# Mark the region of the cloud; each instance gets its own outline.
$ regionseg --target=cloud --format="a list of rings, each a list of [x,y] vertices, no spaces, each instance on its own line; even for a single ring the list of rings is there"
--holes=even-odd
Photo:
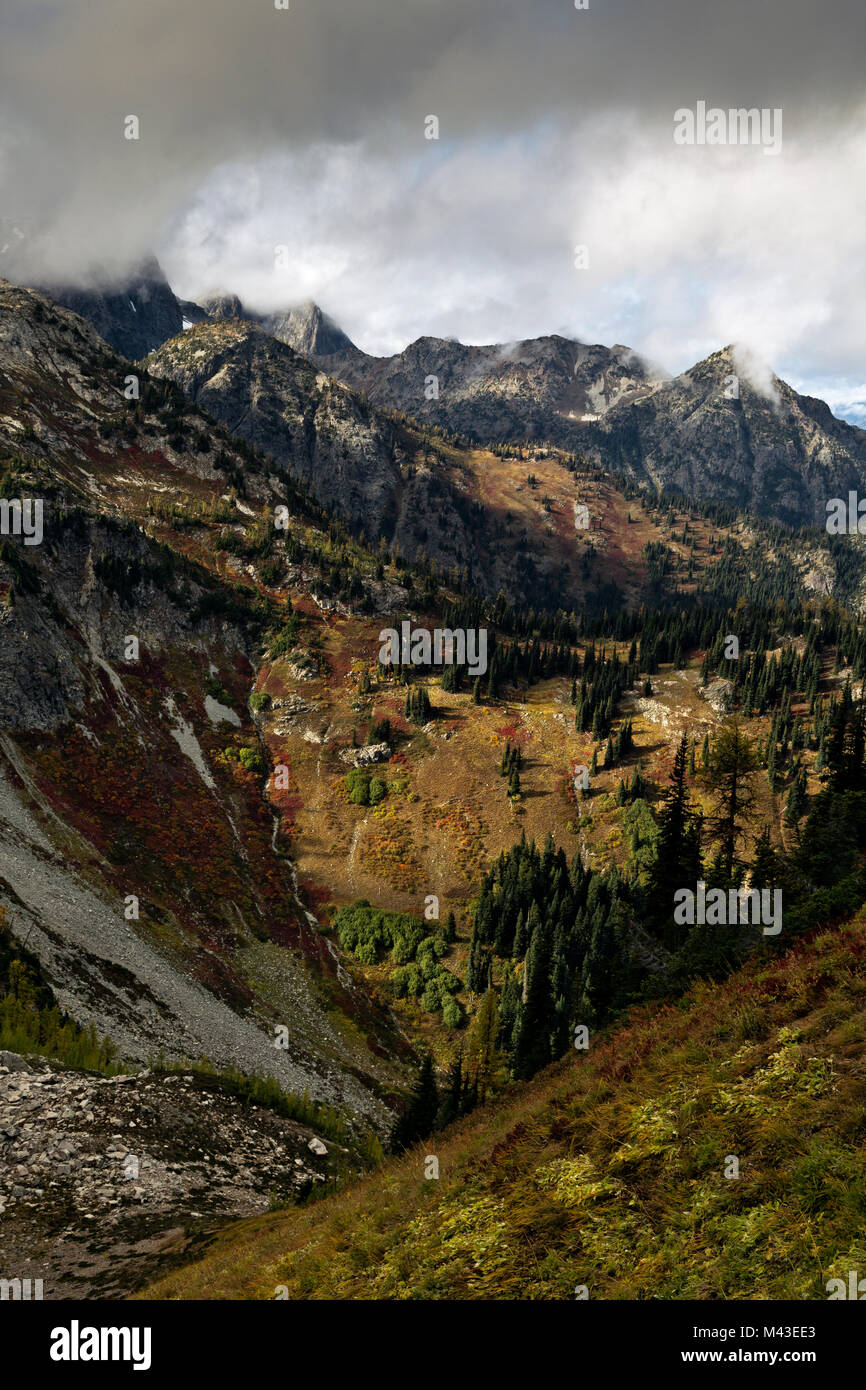
[[[866,144],[860,59],[866,17],[855,1],[772,0],[696,8],[692,0],[624,0],[577,11],[564,0],[292,0],[289,11],[231,0],[131,1],[6,0],[0,127],[0,207],[28,231],[25,279],[79,279],[96,264],[118,270],[154,248],[183,295],[233,289],[263,310],[314,297],[368,350],[388,352],[425,333],[502,342],[556,330],[591,341],[623,342],[676,371],[725,343],[736,342],[798,381],[858,379],[864,317],[863,258]],[[673,145],[673,112],[700,99],[711,105],[784,108],[784,150],[772,160],[753,148],[683,148]],[[141,140],[123,139],[124,117],[139,116]],[[428,114],[440,117],[440,141],[423,139]],[[573,267],[577,243],[589,246],[589,269]],[[288,272],[275,271],[275,246],[288,248]]]
[[[747,346],[739,344],[734,347],[734,365],[739,376],[778,410],[782,408],[782,400],[773,371],[769,364],[758,356]]]

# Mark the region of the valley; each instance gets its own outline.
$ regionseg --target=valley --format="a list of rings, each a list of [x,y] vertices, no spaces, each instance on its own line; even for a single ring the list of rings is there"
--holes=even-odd
[[[43,501],[43,544],[5,535],[0,552],[0,1046],[7,1063],[0,1138],[10,1180],[0,1223],[0,1251],[36,1277],[47,1252],[58,1293],[119,1298],[155,1284],[156,1296],[275,1297],[267,1280],[297,1296],[361,1297],[355,1273],[333,1255],[332,1232],[393,1185],[404,1215],[385,1203],[379,1240],[353,1244],[357,1278],[382,1297],[565,1297],[571,1280],[605,1297],[645,1297],[655,1276],[670,1297],[761,1297],[757,1263],[651,1251],[671,1196],[652,1156],[691,1176],[702,1212],[736,1243],[737,1219],[714,1192],[716,1149],[695,1150],[690,1116],[707,1112],[723,1147],[729,1119],[774,1097],[781,1136],[744,1136],[763,1176],[744,1189],[742,1220],[785,1265],[771,1296],[816,1297],[798,1210],[773,1217],[768,1155],[781,1143],[800,1193],[811,1153],[786,1128],[814,1101],[812,1146],[837,1122],[852,1137],[833,1161],[853,1174],[859,1058],[854,1024],[816,1022],[826,997],[853,1002],[856,944],[866,887],[862,835],[865,564],[860,536],[833,537],[815,524],[822,494],[852,476],[857,430],[845,458],[816,451],[814,501],[777,519],[757,491],[707,485],[713,470],[657,468],[648,443],[607,455],[619,411],[652,410],[679,385],[614,376],[577,443],[479,427],[478,438],[407,410],[406,396],[340,382],[277,335],[288,331],[311,352],[336,327],[303,313],[271,325],[213,312],[132,362],[51,297],[0,283],[0,496]],[[165,1087],[181,1085],[197,1110],[200,1153],[180,1152],[143,1196],[116,1173],[92,1191],[50,1164],[122,1142],[86,1117],[110,1083],[154,1113],[139,1146],[148,1165],[166,1164]],[[743,922],[711,938],[673,918],[674,892],[704,882],[727,893],[751,886],[785,896],[780,941]],[[382,651],[404,624],[415,632],[468,631],[477,668]],[[712,1065],[676,1020],[715,1014],[731,1056]],[[510,1184],[537,1229],[553,1236],[539,1272],[525,1268]],[[56,1137],[34,1130],[43,1087],[68,1089]],[[204,1201],[203,1185],[237,1162],[247,1175],[232,1200]],[[245,1111],[271,1136],[261,1151],[232,1156]],[[106,1215],[108,1235],[82,1244],[74,1233],[81,1203]],[[585,1107],[600,1103],[611,1141],[589,1142]],[[666,1047],[695,1073],[681,1094],[660,1055]],[[762,1023],[751,1000],[776,976],[785,984]],[[595,1206],[575,1253],[554,1238]],[[337,1146],[334,1170],[311,1167],[311,1141]],[[805,995],[798,982],[813,960],[826,989]],[[835,1227],[820,1258],[828,1268],[844,1258]],[[731,1106],[709,1100],[728,1066]],[[441,1157],[439,1186],[421,1176],[428,1155]],[[638,1265],[614,1256],[627,1238],[639,1242]],[[649,1214],[638,1232],[629,1213],[637,1191]],[[417,1257],[417,1275],[393,1249],[403,1244]],[[457,1242],[443,1253],[432,1220]],[[120,1129],[141,1127],[133,1104]]]

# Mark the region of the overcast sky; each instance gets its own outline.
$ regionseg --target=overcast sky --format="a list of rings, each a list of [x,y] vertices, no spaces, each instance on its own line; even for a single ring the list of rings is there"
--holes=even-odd
[[[3,0],[0,34],[0,212],[28,230],[28,277],[79,280],[96,264],[121,268],[152,248],[184,298],[231,290],[260,310],[314,297],[368,352],[394,352],[422,333],[501,342],[556,331],[591,342],[626,343],[677,372],[728,341],[745,345],[800,389],[824,396],[841,415],[866,420],[866,247],[866,94],[861,76],[865,18],[859,0],[590,0],[586,11],[569,0],[291,0],[287,11],[257,0]],[[757,146],[685,146],[674,143],[674,112],[701,102],[724,109],[742,106],[782,110],[782,149],[776,156]],[[139,140],[123,138],[128,115],[140,120]],[[439,118],[439,140],[424,138],[428,116]],[[588,268],[575,268],[577,245],[587,247]]]

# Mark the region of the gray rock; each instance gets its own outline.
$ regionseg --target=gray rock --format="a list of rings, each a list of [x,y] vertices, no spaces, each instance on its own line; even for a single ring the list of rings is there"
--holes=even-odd
[[[733,691],[733,684],[730,680],[723,678],[718,678],[713,681],[700,693],[715,710],[721,714],[730,711]]]
[[[339,755],[343,761],[355,767],[363,767],[373,765],[386,760],[391,757],[391,749],[388,743],[381,743],[373,745],[369,745],[357,750],[353,749],[342,750]]]
[[[33,1068],[25,1058],[16,1053],[2,1049],[0,1052],[0,1066],[4,1066],[11,1072],[32,1072]]]

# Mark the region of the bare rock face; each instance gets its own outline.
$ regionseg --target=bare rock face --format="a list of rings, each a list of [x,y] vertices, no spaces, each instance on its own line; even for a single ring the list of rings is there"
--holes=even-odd
[[[256,446],[308,485],[322,502],[336,506],[353,521],[393,517],[393,497],[401,481],[387,423],[379,418],[353,393],[318,372],[315,367],[291,348],[252,324],[232,319],[198,326],[153,354],[148,365],[152,375],[170,378],[193,401],[247,442]]]
[[[420,549],[446,567],[474,562],[483,523],[446,469],[433,464],[407,466],[397,425],[354,391],[320,371],[311,361],[252,322],[233,319],[200,324],[155,352],[147,362],[151,375],[171,380],[189,398],[239,438],[261,449],[279,468],[299,479],[323,504],[336,510],[357,533],[398,543],[403,553],[414,556]],[[438,518],[442,524],[430,526],[431,518]]]
[[[547,440],[595,459],[603,466],[647,484],[796,526],[825,526],[827,500],[866,487],[866,431],[834,417],[825,402],[801,395],[769,372],[743,361],[733,346],[722,349],[675,378],[644,361],[628,347],[581,344],[555,335],[514,344],[477,347],[424,336],[395,356],[377,359],[352,346],[324,353],[321,347],[308,350],[326,371],[366,393],[373,403],[484,441]],[[435,377],[436,393],[431,399],[424,386]]]
[[[256,316],[246,311],[239,297],[233,294],[226,294],[209,298],[204,302],[202,318],[197,321],[204,322],[207,318],[220,319],[247,319],[254,320]]]
[[[95,278],[93,285],[83,287],[45,286],[53,299],[89,321],[103,339],[124,356],[136,361],[183,330],[184,314],[156,259],[151,256],[122,280]]]
[[[793,526],[825,526],[827,501],[866,486],[866,431],[835,418],[824,402],[800,395],[777,377],[751,374],[730,346],[712,355],[685,373],[656,387],[651,393],[615,404],[597,423],[587,427],[585,450],[606,466],[658,487],[745,511]]]
[[[516,343],[475,346],[433,337],[421,337],[400,353],[388,358],[375,358],[354,347],[343,347],[326,354],[312,353],[329,373],[366,392],[377,405],[403,411],[411,416],[484,441],[532,440],[555,441],[572,448],[588,418],[596,419],[618,401],[645,394],[663,374],[647,365],[630,348],[580,344],[557,334]],[[437,395],[426,391],[430,378],[435,378]]]
[[[311,301],[282,313],[276,313],[259,320],[268,331],[303,355],[314,358],[332,355],[336,353],[357,351],[353,343],[331,318]]]

